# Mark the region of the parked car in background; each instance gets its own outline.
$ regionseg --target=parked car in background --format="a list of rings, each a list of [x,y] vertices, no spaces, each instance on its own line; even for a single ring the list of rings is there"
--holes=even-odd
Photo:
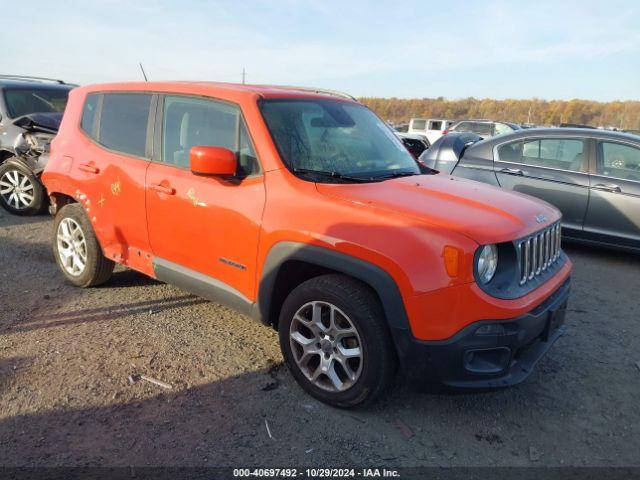
[[[404,145],[414,157],[414,158],[418,159],[423,152],[428,149],[430,145],[428,141],[424,136],[416,134],[412,134],[397,132],[396,134],[400,139]]]
[[[449,134],[434,145],[420,157],[425,164],[442,172],[499,186],[543,199],[559,208],[563,214],[563,235],[567,238],[595,244],[608,245],[624,249],[640,251],[640,136],[596,129],[547,128],[522,130],[481,141],[480,137],[469,134]]]
[[[13,214],[22,215],[31,215],[42,211],[47,204],[47,197],[39,178],[48,159],[49,145],[57,131],[67,102],[68,93],[75,86],[67,84],[62,81],[10,75],[0,75],[0,205]]]
[[[86,86],[73,90],[43,178],[51,199],[51,213],[55,214],[52,249],[62,275],[73,284],[83,288],[108,281],[116,262],[236,309],[277,329],[284,359],[296,381],[311,395],[332,405],[347,407],[373,401],[394,383],[397,364],[402,366],[410,384],[442,385],[458,389],[500,388],[522,382],[562,332],[570,286],[571,263],[560,247],[560,212],[546,203],[486,185],[434,174],[411,156],[394,133],[372,111],[347,96],[322,91],[284,87],[185,82],[150,82]],[[544,261],[544,270],[533,269],[533,258]],[[540,237],[533,250],[522,246]]]
[[[515,123],[501,122],[496,122],[488,120],[464,120],[454,124],[444,133],[446,134],[455,132],[460,133],[474,133],[480,137],[485,138],[510,132],[521,129],[521,127]]]
[[[448,128],[455,123],[453,120],[445,119],[432,119],[412,118],[409,123],[409,127],[406,133],[423,135],[426,137],[430,144],[433,144],[437,139],[441,137]]]

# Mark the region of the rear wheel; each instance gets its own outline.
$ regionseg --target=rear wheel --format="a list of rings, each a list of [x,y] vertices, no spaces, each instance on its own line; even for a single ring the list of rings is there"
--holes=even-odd
[[[279,321],[279,338],[285,360],[294,377],[304,390],[323,402],[340,407],[349,407],[372,402],[392,385],[396,369],[396,356],[380,303],[374,293],[366,285],[347,276],[331,274],[314,278],[303,283],[293,290],[284,302]]]
[[[53,249],[56,260],[62,272],[69,281],[78,287],[89,287],[99,285],[105,282],[111,277],[115,264],[104,256],[101,248],[96,238],[88,218],[79,204],[70,204],[64,206],[55,217]]]
[[[46,204],[46,197],[44,192],[44,188],[36,176],[26,167],[20,164],[8,161],[0,165],[0,203],[8,212],[18,215],[34,215],[41,212]]]

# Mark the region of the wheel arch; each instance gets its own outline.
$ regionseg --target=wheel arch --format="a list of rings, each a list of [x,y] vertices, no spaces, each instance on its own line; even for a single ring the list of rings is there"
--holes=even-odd
[[[2,164],[7,160],[10,158],[15,156],[14,152],[9,150],[0,148],[0,164]]]
[[[291,290],[304,281],[319,275],[330,273],[340,273],[359,280],[371,288],[380,301],[384,311],[387,323],[393,333],[401,330],[405,332],[410,331],[408,318],[400,290],[392,276],[376,265],[350,255],[321,247],[293,242],[281,242],[272,247],[265,260],[259,285],[257,302],[254,306],[254,316],[265,324],[276,327],[283,301]]]
[[[8,164],[12,164],[20,166],[29,170],[35,175],[31,166],[25,161],[14,153],[6,150],[0,150],[0,165]]]
[[[78,203],[76,199],[69,195],[59,192],[49,192],[48,196],[50,200],[49,213],[53,216],[55,216],[59,210],[67,204]]]

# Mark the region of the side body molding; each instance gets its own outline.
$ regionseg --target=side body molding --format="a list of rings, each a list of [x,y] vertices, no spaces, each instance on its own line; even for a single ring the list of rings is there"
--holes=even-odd
[[[252,315],[253,303],[238,291],[232,287],[214,278],[169,261],[156,257],[153,261],[153,268],[157,279],[163,282],[176,286],[201,297],[232,308],[245,315]]]

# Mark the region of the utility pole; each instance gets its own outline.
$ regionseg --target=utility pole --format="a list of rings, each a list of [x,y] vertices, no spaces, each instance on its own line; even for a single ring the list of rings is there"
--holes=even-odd
[[[243,66],[242,73],[242,84],[245,84],[245,80],[246,74],[245,69]]]

